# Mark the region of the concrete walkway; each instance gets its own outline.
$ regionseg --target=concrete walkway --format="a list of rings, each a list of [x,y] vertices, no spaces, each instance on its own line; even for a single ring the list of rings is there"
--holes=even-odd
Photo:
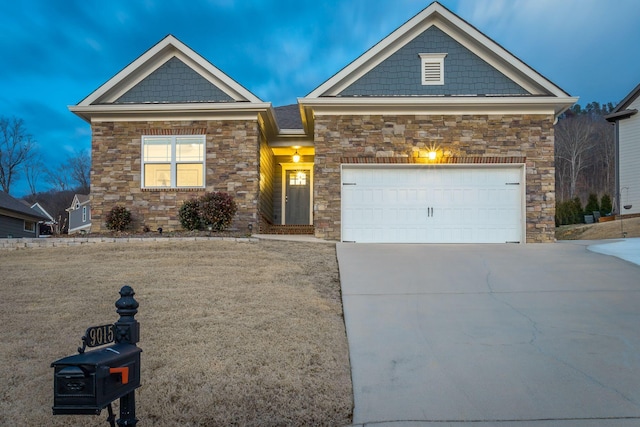
[[[639,426],[640,421],[640,267],[620,259],[591,252],[584,244],[490,245],[375,245],[338,243],[337,247],[355,399],[354,424],[360,426],[544,426]]]
[[[595,252],[620,258],[640,266],[640,238],[630,238],[628,239],[623,239],[599,241],[591,241],[588,247],[589,250]]]

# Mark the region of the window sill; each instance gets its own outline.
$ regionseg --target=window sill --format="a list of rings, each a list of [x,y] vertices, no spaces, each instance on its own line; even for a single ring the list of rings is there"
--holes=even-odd
[[[206,191],[206,188],[202,187],[183,187],[179,188],[142,188],[141,191],[144,192],[193,192],[202,191],[202,192]]]

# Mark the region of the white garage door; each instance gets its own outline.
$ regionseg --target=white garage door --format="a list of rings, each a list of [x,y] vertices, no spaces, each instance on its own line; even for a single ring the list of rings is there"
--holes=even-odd
[[[524,224],[523,208],[524,186],[522,167],[470,166],[366,165],[342,165],[342,241],[380,243],[490,243],[523,242]]]

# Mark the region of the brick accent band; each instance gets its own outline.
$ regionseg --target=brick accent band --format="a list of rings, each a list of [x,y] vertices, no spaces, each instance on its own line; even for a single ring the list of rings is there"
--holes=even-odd
[[[171,129],[147,129],[141,130],[141,135],[202,135],[206,135],[206,128],[173,128]]]
[[[141,188],[140,192],[197,192],[202,191],[200,192],[204,192],[207,190],[204,188]]]
[[[430,160],[425,158],[415,157],[341,157],[341,163],[350,164],[439,164],[522,164],[526,163],[526,157],[506,157],[495,156],[491,157],[447,157],[436,160]]]

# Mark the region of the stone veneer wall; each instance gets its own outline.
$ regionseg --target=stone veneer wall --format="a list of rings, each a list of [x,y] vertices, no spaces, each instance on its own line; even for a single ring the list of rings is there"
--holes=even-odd
[[[178,214],[179,207],[185,201],[211,191],[222,191],[232,194],[239,208],[231,227],[245,230],[249,223],[257,224],[258,220],[259,152],[259,133],[257,121],[192,121],[92,122],[92,159],[91,182],[92,232],[105,231],[105,214],[115,205],[123,205],[133,213],[133,229],[139,230],[145,225],[154,230],[159,226],[168,231],[181,229]],[[150,190],[141,188],[141,136],[151,134],[206,134],[206,189],[184,189]]]
[[[553,115],[459,115],[384,116],[380,115],[328,116],[315,115],[315,155],[314,216],[315,234],[318,238],[339,240],[341,228],[340,177],[340,165],[343,157],[360,158],[381,158],[382,162],[392,160],[411,162],[421,149],[426,150],[434,144],[453,157],[479,158],[526,157],[526,242],[553,242],[555,229],[555,185]]]

